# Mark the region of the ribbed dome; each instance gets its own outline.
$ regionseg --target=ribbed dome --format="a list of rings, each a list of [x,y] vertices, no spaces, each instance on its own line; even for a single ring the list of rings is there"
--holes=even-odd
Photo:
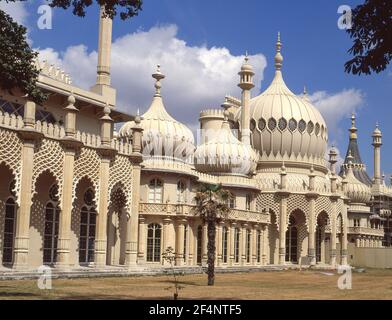
[[[156,91],[151,104],[146,113],[142,115],[141,126],[143,129],[143,155],[148,156],[159,156],[172,157],[184,160],[191,160],[194,150],[194,136],[190,129],[183,124],[179,122],[169,115],[165,108],[160,91],[161,85],[159,81],[165,77],[160,71],[158,65],[158,70],[152,77],[157,80],[155,85]],[[132,132],[132,128],[135,124],[133,120],[123,125],[119,132],[119,137],[131,137]]]
[[[353,169],[352,170],[353,165],[351,161],[350,163],[347,170],[346,178],[347,186],[346,184],[345,195],[350,199],[352,203],[358,203],[365,204],[369,202],[371,197],[371,190],[368,186],[361,182],[354,176]]]
[[[275,61],[276,72],[273,80],[269,87],[261,94],[250,101],[250,116],[251,142],[253,147],[260,152],[262,159],[270,161],[280,161],[280,159],[289,160],[295,160],[299,155],[302,161],[311,162],[314,158],[322,160],[326,151],[328,136],[325,122],[319,111],[312,105],[307,97],[301,97],[294,94],[286,85],[283,79],[281,70],[283,59],[280,53],[281,43],[278,39]]]
[[[251,146],[243,143],[236,138],[231,131],[226,115],[220,130],[213,139],[197,147],[194,155],[195,167],[199,171],[211,173],[233,173],[247,175],[254,172],[257,166],[258,156]]]

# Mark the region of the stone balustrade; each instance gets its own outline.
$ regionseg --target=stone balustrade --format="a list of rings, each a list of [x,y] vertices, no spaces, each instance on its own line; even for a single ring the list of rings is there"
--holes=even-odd
[[[348,229],[348,233],[355,234],[359,234],[375,236],[383,237],[384,235],[384,230],[382,229],[376,229],[365,227],[349,227]]]
[[[57,123],[55,124],[37,120],[35,124],[35,130],[43,134],[45,138],[53,139],[57,139],[59,140],[65,138],[65,130],[64,126]],[[22,117],[14,114],[4,113],[0,110],[0,127],[13,130],[21,130],[24,126],[24,122]],[[84,132],[78,130],[75,134],[75,139],[83,143],[84,146],[93,148],[97,148],[101,146],[101,139],[100,135]],[[117,150],[119,154],[126,155],[131,155],[133,151],[131,142],[127,141],[123,141],[116,138],[113,138],[111,142],[111,147],[116,150]]]
[[[193,217],[197,216],[194,205],[184,204],[169,204],[151,203],[141,202],[139,205],[139,213],[143,215],[163,215],[186,216]],[[257,223],[270,224],[270,215],[266,213],[236,209],[231,209],[228,215],[227,219],[243,221]]]

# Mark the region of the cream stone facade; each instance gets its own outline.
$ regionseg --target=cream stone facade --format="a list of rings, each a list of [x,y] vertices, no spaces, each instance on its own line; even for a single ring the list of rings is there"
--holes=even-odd
[[[131,116],[116,110],[116,92],[110,83],[110,55],[112,20],[101,17],[97,77],[97,83],[88,91],[78,88],[64,72],[44,62],[36,63],[40,70],[38,86],[50,96],[43,106],[37,105],[16,91],[0,93],[0,258],[3,270],[28,270],[44,264],[63,270],[88,267],[104,269],[108,266],[120,266],[124,268],[165,266],[161,255],[168,246],[175,248],[177,266],[205,265],[207,257],[207,229],[194,210],[194,196],[201,183],[221,184],[232,192],[236,198],[228,203],[231,212],[217,227],[217,265],[222,268],[296,264],[337,266],[348,262],[347,251],[349,243],[359,248],[380,248],[391,245],[390,215],[391,211],[392,188],[386,185],[381,174],[381,131],[377,127],[373,134],[374,158],[374,180],[370,179],[360,158],[353,115],[348,151],[340,172],[336,171],[337,153],[332,147],[327,155],[328,129],[323,117],[306,96],[292,93],[283,80],[283,61],[280,36],[276,45],[275,76],[268,88],[258,96],[251,97],[254,71],[247,57],[239,72],[240,98],[225,96],[221,109],[201,110],[199,143],[195,143],[193,132],[169,114],[164,105],[164,75],[159,66],[154,74],[155,92],[150,106],[143,115]],[[123,123],[118,133],[114,129],[115,123]]]

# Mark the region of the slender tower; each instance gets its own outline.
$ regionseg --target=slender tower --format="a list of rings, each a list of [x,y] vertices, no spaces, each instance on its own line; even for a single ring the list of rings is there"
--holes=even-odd
[[[240,81],[238,85],[242,90],[242,97],[241,102],[242,106],[241,117],[241,141],[245,144],[250,145],[250,115],[249,104],[251,96],[250,90],[254,87],[253,80],[254,73],[253,68],[248,62],[248,56],[247,53],[240,72],[238,73],[240,77]]]
[[[109,17],[104,17],[104,8],[105,7],[101,6],[100,11],[99,33],[98,50],[98,54],[97,75],[96,84],[90,89],[94,92],[100,94],[108,98],[108,103],[113,106],[115,105],[115,97],[116,93],[115,89],[111,87],[110,67],[111,57],[112,29],[112,19]]]
[[[376,185],[380,185],[381,183],[381,154],[382,138],[382,134],[377,124],[372,136],[373,140],[372,144],[374,148],[374,184]]]

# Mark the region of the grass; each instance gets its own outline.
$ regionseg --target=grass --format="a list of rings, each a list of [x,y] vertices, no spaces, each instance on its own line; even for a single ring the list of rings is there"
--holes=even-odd
[[[313,270],[298,271],[294,270],[286,271],[222,274],[217,274],[215,286],[207,287],[207,275],[186,275],[180,277],[181,285],[185,287],[179,293],[179,299],[378,299],[392,299],[392,270],[384,270],[368,269],[363,273],[352,273],[352,290],[341,290],[336,286],[340,274]],[[167,288],[173,285],[171,276],[151,276],[149,277],[88,278],[74,279],[61,279],[53,280],[51,290],[42,290],[38,288],[36,280],[26,280],[0,281],[0,299],[172,299],[174,290]]]

